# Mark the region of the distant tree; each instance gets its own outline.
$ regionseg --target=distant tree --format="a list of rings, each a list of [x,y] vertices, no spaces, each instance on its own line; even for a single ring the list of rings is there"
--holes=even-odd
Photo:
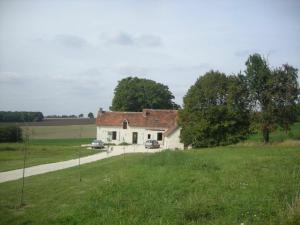
[[[286,130],[288,130],[290,124],[296,120],[296,107],[299,91],[297,80],[297,70],[294,68],[288,65],[272,70],[269,67],[266,60],[259,54],[250,55],[246,63],[246,71],[245,71],[248,89],[250,93],[251,105],[254,112],[253,121],[259,125],[263,135],[263,139],[265,143],[269,143],[269,133],[276,128],[276,125],[280,125]]]
[[[0,143],[9,142],[15,142],[22,141],[22,130],[19,126],[13,125],[2,125],[4,126],[0,126]]]
[[[141,111],[145,108],[160,109],[178,109],[180,106],[173,102],[174,96],[169,90],[168,86],[156,82],[152,80],[138,78],[136,77],[128,77],[120,80],[114,92],[114,97],[112,101],[112,106],[109,108],[114,111]]]
[[[225,77],[227,76],[225,74],[217,71],[210,71],[198,79],[195,84],[191,86],[184,98],[184,108],[179,113],[179,123],[182,128],[181,135],[181,139],[185,145],[191,145],[194,147],[203,147],[225,145],[238,142],[240,140],[245,138],[249,132],[250,118],[250,114],[248,106],[248,93],[243,75]]]
[[[83,114],[78,114],[80,115],[77,117],[82,118],[85,116]]]
[[[44,118],[42,112],[35,112],[17,111],[0,111],[0,122],[38,122],[43,120]]]
[[[89,112],[88,115],[89,118],[92,119],[94,118],[94,116],[92,112]]]

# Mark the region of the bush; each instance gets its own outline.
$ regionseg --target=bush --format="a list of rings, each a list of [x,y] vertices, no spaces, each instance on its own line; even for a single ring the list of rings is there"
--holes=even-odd
[[[9,142],[15,142],[22,141],[22,130],[19,126],[13,125],[6,125],[4,126],[0,126],[0,143]]]
[[[123,142],[117,145],[122,146],[123,146],[132,145],[126,142]]]

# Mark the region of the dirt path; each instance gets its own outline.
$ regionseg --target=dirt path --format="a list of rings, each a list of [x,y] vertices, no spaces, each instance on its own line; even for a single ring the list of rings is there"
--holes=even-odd
[[[103,152],[96,154],[80,158],[80,165],[84,164],[120,155],[130,153],[153,153],[163,150],[161,149],[152,149],[150,150],[146,149],[142,146],[136,145],[138,146],[114,146],[113,149],[108,152]],[[39,165],[25,168],[25,177],[27,177],[50,172],[64,169],[72,167],[78,166],[79,162],[79,158],[70,160],[59,162]],[[17,169],[0,173],[0,183],[21,179],[23,174],[23,169]]]

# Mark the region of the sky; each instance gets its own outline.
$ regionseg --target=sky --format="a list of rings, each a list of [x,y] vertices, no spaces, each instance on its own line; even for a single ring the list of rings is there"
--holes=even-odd
[[[80,0],[0,0],[0,110],[9,111],[42,111],[44,115],[59,114],[76,114],[92,112],[96,113],[100,107],[108,111],[114,94],[114,89],[120,80],[129,76],[151,79],[167,85],[175,97],[175,102],[181,105],[184,96],[190,87],[200,76],[213,69],[229,74],[237,73],[245,70],[245,62],[250,54],[257,53],[262,54],[273,68],[286,63],[300,69],[300,0],[254,0],[248,1],[238,0],[183,1],[177,0],[125,0],[121,1],[111,0],[104,1]]]

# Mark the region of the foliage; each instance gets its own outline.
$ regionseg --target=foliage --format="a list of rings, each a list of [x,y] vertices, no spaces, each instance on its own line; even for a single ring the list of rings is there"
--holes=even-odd
[[[84,116],[82,113],[78,115],[79,118],[83,118]]]
[[[75,115],[73,114],[71,115],[47,115],[46,118],[79,118]]]
[[[174,101],[173,103],[174,96],[169,90],[168,86],[156,82],[148,79],[143,79],[135,77],[128,77],[121,80],[118,84],[114,91],[114,97],[112,101],[112,106],[109,108],[114,111],[134,111],[138,112],[143,110],[144,108],[161,109],[178,109],[179,107]]]
[[[13,181],[0,184],[0,224],[12,224],[16,225],[27,224],[112,224],[120,224],[124,225],[141,224],[145,225],[162,224],[166,225],[177,224],[193,225],[197,224],[226,225],[230,224],[275,225],[299,224],[299,209],[299,201],[300,179],[299,174],[300,156],[299,147],[286,147],[260,145],[252,147],[232,146],[204,149],[200,151],[166,151],[154,154],[129,154],[125,157],[119,156],[80,166],[80,172],[83,182],[79,182],[78,175],[79,171],[77,167],[26,178],[26,207],[20,208],[14,207],[19,203],[20,181]]]
[[[179,123],[182,127],[181,138],[185,145],[191,145],[194,147],[202,147],[224,145],[235,143],[242,139],[245,139],[249,131],[249,120],[248,97],[247,89],[245,86],[244,78],[242,75],[225,77],[226,75],[217,71],[210,71],[199,78],[196,82],[188,91],[184,99],[184,109],[179,112]]]
[[[288,140],[293,141],[291,140],[296,140],[294,141],[300,140],[300,124],[298,121],[290,126],[290,130],[286,133],[286,131],[285,130],[281,128],[277,129],[270,133],[270,143],[275,143],[282,142]],[[262,131],[259,130],[258,132],[254,133],[248,137],[247,141],[252,142],[259,142],[263,141],[262,137]]]
[[[286,64],[278,68],[273,71],[274,76],[273,81],[273,99],[275,106],[276,111],[275,112],[277,123],[287,132],[290,128],[290,124],[291,124],[297,121],[298,112],[297,111],[297,107],[296,103],[298,100],[299,89],[297,79],[297,71],[298,70],[287,64]]]
[[[22,141],[22,130],[19,126],[13,125],[2,125],[4,126],[0,126],[0,143],[9,142],[15,142]]]
[[[122,142],[117,145],[121,146],[125,146],[130,145],[132,144],[126,142]]]
[[[94,116],[92,112],[89,112],[88,115],[89,118],[92,119],[94,118]]]
[[[35,122],[42,121],[44,118],[42,112],[31,112],[19,111],[21,112],[15,111],[0,111],[0,122]]]
[[[296,103],[299,91],[297,80],[297,70],[289,65],[284,65],[281,67],[274,70],[271,70],[265,59],[257,53],[249,56],[248,60],[246,62],[246,72],[245,70],[247,84],[250,95],[251,105],[253,111],[253,121],[259,125],[262,132],[265,143],[269,142],[269,133],[276,128],[277,123],[278,124],[288,130],[290,124],[296,121]]]

